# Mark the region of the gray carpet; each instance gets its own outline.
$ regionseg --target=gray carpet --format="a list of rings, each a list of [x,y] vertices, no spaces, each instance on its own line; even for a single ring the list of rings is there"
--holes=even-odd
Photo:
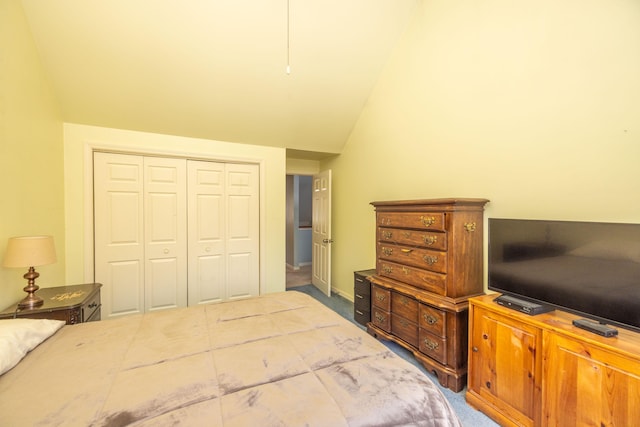
[[[466,389],[458,393],[452,391],[441,386],[440,385],[435,375],[429,372],[415,359],[411,353],[402,347],[390,341],[382,340],[385,345],[396,354],[418,367],[440,388],[458,415],[464,426],[473,427],[494,427],[499,425],[485,415],[466,404],[465,397]],[[353,320],[353,303],[342,297],[335,294],[329,298],[312,285],[305,285],[296,287],[289,290],[302,292],[313,297],[327,306],[362,329],[366,329],[361,325]]]

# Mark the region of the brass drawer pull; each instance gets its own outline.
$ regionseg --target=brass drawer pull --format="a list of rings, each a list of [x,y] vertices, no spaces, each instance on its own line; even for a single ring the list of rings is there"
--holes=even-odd
[[[425,320],[429,325],[433,325],[437,323],[438,321],[438,319],[437,318],[433,316],[428,314],[424,314],[423,316]]]
[[[401,326],[405,328],[408,327],[408,321],[406,319],[400,318],[398,319],[400,324],[401,324]]]
[[[402,269],[402,270],[405,275],[409,275],[410,273],[410,272],[407,268],[403,266]]]
[[[383,272],[387,274],[391,274],[393,270],[393,268],[387,265],[383,265],[381,268]]]
[[[426,227],[430,227],[432,225],[436,222],[436,218],[432,216],[433,217],[429,217],[421,216],[420,219],[421,223]]]
[[[393,236],[393,233],[390,231],[383,231],[382,236],[384,239],[391,240]]]
[[[409,231],[403,231],[403,233],[402,233],[404,238],[410,238],[411,234],[411,232]]]
[[[377,293],[379,294],[376,294],[376,299],[381,302],[384,302],[386,299],[386,295],[381,293]]]
[[[407,306],[409,303],[409,301],[407,297],[402,296],[400,299],[400,303],[405,306]]]
[[[464,224],[464,227],[467,232],[474,232],[476,229],[476,222],[470,222]]]
[[[437,237],[435,236],[424,236],[424,243],[429,246],[431,246],[437,242]]]
[[[404,248],[406,249],[401,249],[401,253],[402,252],[406,254],[410,254],[413,250],[412,249],[408,249]]]
[[[423,341],[424,344],[429,350],[434,351],[438,349],[439,345],[438,343],[425,338]]]
[[[375,318],[378,323],[385,323],[386,321],[386,316],[383,315],[378,312],[375,313]]]
[[[437,256],[425,255],[423,258],[424,261],[430,266],[432,266],[438,262],[438,258]]]
[[[389,256],[391,256],[393,254],[393,250],[392,248],[382,247],[382,251],[384,255]]]

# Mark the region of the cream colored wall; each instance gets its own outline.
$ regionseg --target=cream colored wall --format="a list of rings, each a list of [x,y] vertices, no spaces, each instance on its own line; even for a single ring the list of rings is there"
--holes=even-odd
[[[41,288],[64,284],[65,264],[62,122],[56,101],[41,66],[20,2],[12,0],[1,0],[0,5],[0,174],[0,193],[2,197],[0,212],[0,259],[4,258],[7,239],[12,236],[21,235],[46,234],[53,235],[57,249],[58,263],[35,268],[42,275],[36,282]],[[26,283],[22,276],[28,269],[6,269],[0,266],[0,311],[26,295],[22,290]]]
[[[361,116],[341,156],[320,166],[333,169],[333,285],[340,291],[353,295],[353,270],[375,267],[374,214],[370,201],[454,196],[489,198],[485,217],[543,218],[640,223],[640,2],[633,0],[545,0],[515,3],[509,0],[463,1],[433,1],[423,0]]]
[[[286,158],[286,173],[289,175],[312,175],[316,174],[320,172],[320,161],[316,160],[308,160],[302,159]]]
[[[65,160],[65,180],[67,239],[67,256],[70,261],[67,270],[67,282],[80,282],[93,280],[92,259],[92,230],[90,218],[92,195],[91,184],[91,153],[93,149],[104,149],[123,152],[146,153],[215,160],[260,163],[262,201],[260,206],[261,214],[261,291],[265,293],[285,291],[285,149],[249,145],[105,128],[74,124],[64,124]]]

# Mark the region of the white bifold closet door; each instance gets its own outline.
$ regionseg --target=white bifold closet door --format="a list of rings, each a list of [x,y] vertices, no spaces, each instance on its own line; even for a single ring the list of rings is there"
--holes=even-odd
[[[258,166],[182,159],[106,153],[94,153],[94,210],[95,280],[102,284],[102,314],[104,318],[155,310],[240,298],[259,294],[259,199]]]
[[[206,161],[188,161],[189,200],[188,205],[188,215],[189,269],[188,301],[190,305],[242,298],[259,294],[259,200],[258,165],[218,163]]]

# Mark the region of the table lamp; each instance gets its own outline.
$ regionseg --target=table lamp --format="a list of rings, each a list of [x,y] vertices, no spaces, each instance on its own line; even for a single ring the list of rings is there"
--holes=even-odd
[[[37,307],[43,304],[43,300],[34,293],[40,288],[35,283],[35,279],[39,277],[39,273],[36,272],[34,267],[50,264],[56,262],[56,256],[53,238],[52,236],[23,236],[9,238],[3,264],[4,267],[12,268],[27,267],[30,269],[26,272],[23,277],[28,280],[28,285],[22,289],[29,295],[17,304],[20,309]]]

